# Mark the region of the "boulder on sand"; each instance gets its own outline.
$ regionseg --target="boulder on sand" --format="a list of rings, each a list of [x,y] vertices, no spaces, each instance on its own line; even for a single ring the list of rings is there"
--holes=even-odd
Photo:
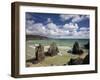
[[[39,46],[38,45],[35,49],[36,61],[41,61],[45,59],[44,49],[44,45],[43,47],[40,43]]]
[[[84,45],[85,49],[89,49],[89,44],[90,46],[89,41],[88,43]]]
[[[51,43],[51,44],[47,52],[46,51],[46,55],[50,56],[54,56],[58,54],[59,52],[59,50],[55,42]]]
[[[74,65],[85,64],[89,64],[90,60],[89,62],[89,53],[84,59],[80,58],[74,59],[70,59],[70,62],[69,60],[68,65]]]
[[[83,63],[83,59],[82,58],[78,58],[76,59],[70,59],[70,62],[69,60],[68,65],[78,65]]]
[[[76,41],[73,46],[72,50],[72,54],[79,54],[79,55],[83,53],[83,50],[81,48],[80,50],[79,43]]]
[[[89,64],[90,60],[89,62],[89,54],[84,58],[83,63],[84,64]]]

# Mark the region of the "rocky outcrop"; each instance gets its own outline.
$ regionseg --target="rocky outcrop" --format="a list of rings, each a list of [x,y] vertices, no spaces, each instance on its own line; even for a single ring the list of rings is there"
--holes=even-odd
[[[39,46],[38,45],[35,49],[36,59],[36,61],[41,61],[45,59],[44,49],[44,45],[43,47],[40,43]]]
[[[70,59],[70,62],[69,60],[68,65],[76,65],[83,64],[83,59],[79,58],[75,59]]]
[[[89,64],[90,60],[89,62],[89,53],[83,60],[82,58],[70,59],[70,62],[69,60],[68,65],[76,65],[85,64]]]
[[[47,52],[46,51],[46,55],[50,56],[54,56],[58,54],[56,53],[59,53],[59,50],[55,42],[51,43],[51,44]]]
[[[88,43],[84,45],[85,49],[89,49],[89,44],[90,46],[89,41]]]
[[[84,64],[89,64],[90,60],[89,62],[89,54],[84,58],[83,63]]]
[[[81,48],[80,50],[79,43],[76,41],[73,46],[72,50],[72,54],[82,54],[83,52],[83,50]]]

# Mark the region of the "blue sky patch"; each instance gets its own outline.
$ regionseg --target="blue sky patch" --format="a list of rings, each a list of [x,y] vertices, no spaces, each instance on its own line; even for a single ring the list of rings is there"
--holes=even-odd
[[[75,14],[60,14],[44,13],[39,13],[27,12],[25,13],[26,17],[25,15],[26,19],[26,34],[31,35],[29,34],[34,35],[39,35],[48,37],[53,38],[72,38],[76,39],[74,38],[78,39],[76,38],[81,39],[88,39],[89,37],[89,33],[90,29],[89,31],[90,23],[90,17],[89,15]]]

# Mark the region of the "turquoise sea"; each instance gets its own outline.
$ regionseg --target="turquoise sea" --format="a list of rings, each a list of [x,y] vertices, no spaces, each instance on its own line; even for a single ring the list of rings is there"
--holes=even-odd
[[[48,39],[46,40],[32,40],[31,44],[36,44],[49,45],[53,42],[54,42],[58,45],[56,46],[67,46],[72,47],[76,40],[78,42],[80,46],[84,46],[83,45],[88,43],[89,41],[89,39]]]

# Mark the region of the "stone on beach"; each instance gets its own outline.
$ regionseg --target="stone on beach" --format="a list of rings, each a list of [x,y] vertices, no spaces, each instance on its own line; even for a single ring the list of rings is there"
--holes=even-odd
[[[69,60],[68,65],[76,65],[83,64],[83,59],[82,58],[78,58],[76,59],[70,59],[70,62]]]
[[[89,41],[88,43],[84,45],[85,49],[89,49],[89,44],[90,46]]]
[[[79,45],[80,44],[76,41],[73,46],[72,50],[72,54],[80,54],[84,53],[82,49],[80,49]]]
[[[38,45],[35,49],[36,59],[37,61],[41,61],[45,59],[44,49],[44,45],[43,47],[40,43],[39,46]]]
[[[86,55],[84,59],[79,57],[79,58],[74,59],[70,59],[70,62],[69,60],[68,65],[76,65],[85,64],[89,64],[90,60],[89,62],[89,55],[90,54]]]
[[[83,63],[84,64],[89,64],[90,60],[89,62],[89,54],[84,58]]]
[[[51,43],[51,44],[47,52],[46,51],[46,55],[50,56],[54,56],[58,54],[59,52],[59,50],[55,42]]]

